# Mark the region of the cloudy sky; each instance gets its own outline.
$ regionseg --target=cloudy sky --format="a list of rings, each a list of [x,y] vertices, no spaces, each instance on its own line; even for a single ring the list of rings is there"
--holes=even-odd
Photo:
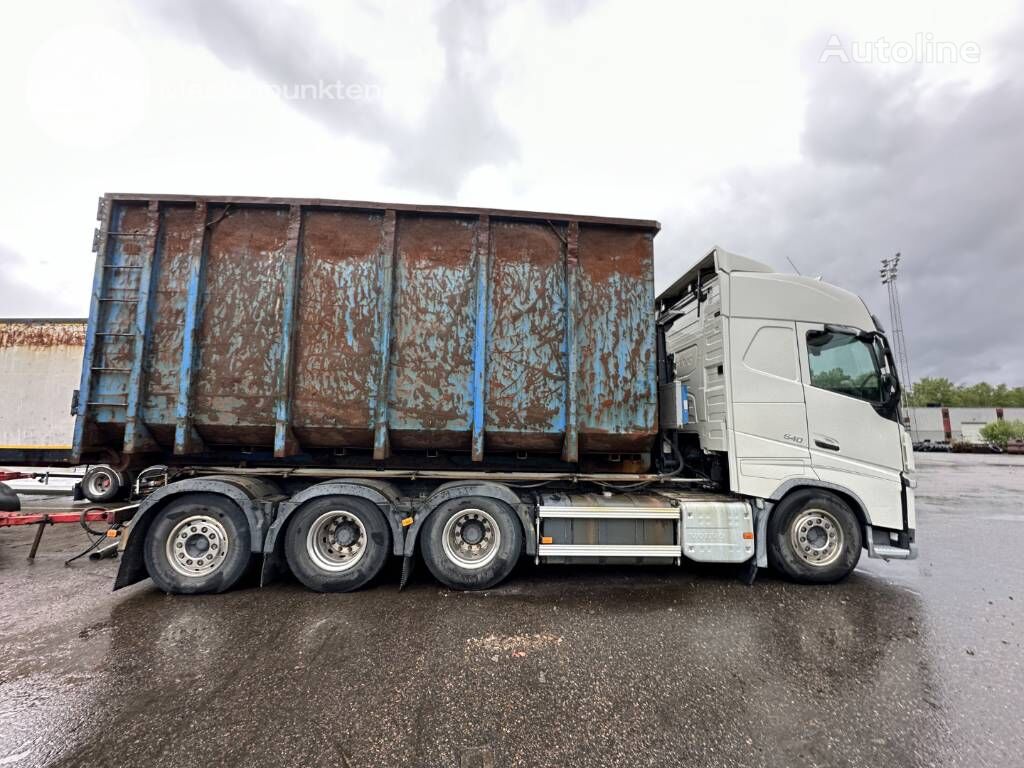
[[[0,30],[0,82],[5,96],[0,131],[0,316],[85,316],[93,263],[90,249],[97,196],[108,191],[325,197],[534,209],[659,219],[664,226],[656,242],[658,285],[665,286],[714,243],[783,269],[817,275],[861,293],[878,315],[888,317],[878,259],[902,251],[901,294],[914,374],[1024,385],[1024,183],[1024,7],[1019,3],[905,2],[820,3],[645,3],[632,1],[259,3],[239,0],[18,4]]]

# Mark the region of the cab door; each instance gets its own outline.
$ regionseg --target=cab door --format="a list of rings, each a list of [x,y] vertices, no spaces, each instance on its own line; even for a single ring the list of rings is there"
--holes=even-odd
[[[849,490],[861,500],[873,525],[896,529],[903,529],[902,490],[903,451],[901,428],[897,421],[882,415],[883,386],[882,371],[885,365],[874,344],[853,334],[830,330],[819,324],[796,323],[807,417],[808,441],[812,466],[820,479]]]

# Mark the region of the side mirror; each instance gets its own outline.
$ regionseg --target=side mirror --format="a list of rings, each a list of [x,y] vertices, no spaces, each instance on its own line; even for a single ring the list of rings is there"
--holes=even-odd
[[[882,397],[885,404],[890,404],[899,400],[900,393],[900,387],[897,378],[891,373],[882,373],[881,380]]]

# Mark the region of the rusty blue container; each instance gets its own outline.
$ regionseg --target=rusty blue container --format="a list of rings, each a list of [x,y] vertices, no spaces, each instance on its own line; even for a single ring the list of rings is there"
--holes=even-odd
[[[101,199],[94,247],[97,255],[74,441],[75,456],[189,462],[211,457],[332,464],[340,456],[360,456],[377,465],[434,451],[464,453],[483,465],[497,455],[542,455],[573,464],[591,455],[648,453],[657,431],[653,290],[653,242],[658,222],[512,211],[321,200],[110,194]]]

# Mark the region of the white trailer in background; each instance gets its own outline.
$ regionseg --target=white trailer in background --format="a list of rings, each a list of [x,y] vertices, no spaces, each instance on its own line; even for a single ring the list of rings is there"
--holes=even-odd
[[[87,319],[8,318],[0,320],[0,467],[16,467],[18,472],[34,477],[9,480],[5,483],[18,494],[43,493],[70,493],[76,483],[83,482],[83,490],[92,501],[108,500],[120,493],[126,482],[125,476],[110,467],[98,466],[90,468],[69,466],[74,426],[73,403],[80,379],[87,324]]]
[[[43,465],[51,460],[64,460],[70,448],[75,419],[72,413],[72,399],[80,377],[86,327],[85,319],[0,319],[0,462],[38,459]]]
[[[64,464],[69,457],[74,424],[72,401],[80,375],[86,328],[85,319],[38,319],[12,318],[0,320],[0,467],[17,465],[18,471],[25,474],[46,473],[51,464]],[[43,484],[31,477],[6,481],[11,490],[23,494],[45,490],[58,493],[68,493],[79,479],[72,477],[49,477]],[[57,474],[82,474],[64,466]]]

